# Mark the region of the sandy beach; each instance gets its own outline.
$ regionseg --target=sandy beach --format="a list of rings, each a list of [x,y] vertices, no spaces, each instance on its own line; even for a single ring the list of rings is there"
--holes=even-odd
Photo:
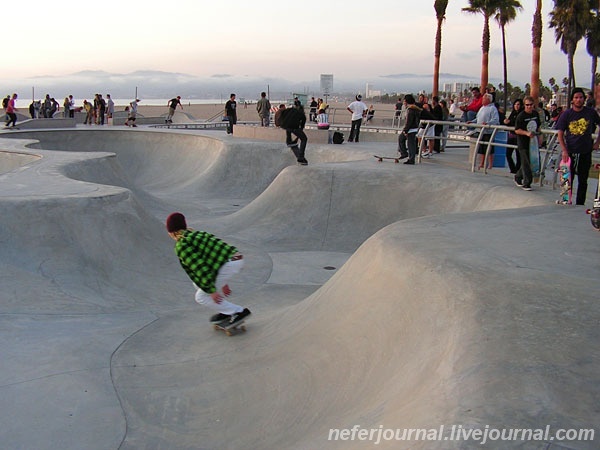
[[[219,114],[224,110],[224,104],[218,103],[213,104],[199,104],[183,105],[183,110],[177,107],[177,112],[183,112],[191,115],[196,119],[208,119]],[[259,119],[256,110],[256,103],[245,105],[238,104],[238,120],[243,121],[254,121]],[[153,117],[165,115],[168,111],[167,105],[163,106],[153,106],[143,105],[143,98],[138,107],[138,110],[141,115],[148,117]],[[382,116],[391,117],[394,110],[394,104],[371,103],[365,102],[368,106],[372,104],[376,112],[375,117],[377,118]],[[336,110],[337,114],[344,111],[349,103],[340,103],[330,102],[330,110]],[[305,110],[308,115],[309,109],[307,106]],[[271,106],[276,106],[273,102]],[[347,114],[349,119],[350,113]]]

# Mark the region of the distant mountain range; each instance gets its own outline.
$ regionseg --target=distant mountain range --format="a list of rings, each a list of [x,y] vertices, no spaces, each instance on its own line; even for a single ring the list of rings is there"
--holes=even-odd
[[[320,95],[320,75],[316,74],[314,80],[296,82],[274,77],[254,77],[225,74],[217,74],[207,77],[199,77],[183,73],[143,70],[122,74],[110,73],[98,70],[86,70],[62,76],[39,76],[16,80],[0,80],[7,93],[19,92],[21,97],[30,98],[33,87],[36,99],[44,97],[46,93],[58,99],[71,94],[78,98],[89,98],[96,93],[110,93],[113,98],[132,98],[137,92],[139,98],[169,98],[175,95],[180,95],[186,99],[227,99],[232,91],[240,97],[251,99],[259,97],[259,92],[269,90],[271,98],[286,98],[292,93],[303,93],[316,96]],[[374,76],[368,79],[351,79],[337,78],[334,72],[333,90],[335,94],[343,96],[359,92],[364,93],[367,82],[371,85],[371,89],[379,90],[383,93],[414,92],[431,89],[433,75],[404,73]],[[479,78],[465,75],[444,73],[440,75],[440,83],[475,81]]]

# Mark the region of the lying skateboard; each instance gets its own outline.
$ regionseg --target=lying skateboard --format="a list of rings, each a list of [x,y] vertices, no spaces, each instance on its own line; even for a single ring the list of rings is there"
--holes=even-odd
[[[373,155],[376,159],[377,157],[378,162],[383,162],[383,160],[392,160],[396,163],[399,163],[400,159],[400,157],[389,157],[383,156]]]
[[[245,322],[245,318],[239,321],[232,324],[229,322],[229,318],[224,321],[213,324],[214,329],[224,331],[227,336],[231,336],[240,332],[246,332]]]
[[[556,171],[559,175],[561,192],[560,193],[560,199],[556,201],[557,204],[570,205],[572,204],[572,179],[570,165],[571,167],[571,160],[569,157],[566,162],[561,159],[557,168]]]
[[[599,185],[597,188],[596,195],[594,200],[592,209],[586,209],[586,213],[590,215],[590,219],[593,227],[599,231],[600,231],[600,196],[599,192],[600,184],[600,172],[599,175]],[[595,164],[593,168],[600,169],[600,164]]]

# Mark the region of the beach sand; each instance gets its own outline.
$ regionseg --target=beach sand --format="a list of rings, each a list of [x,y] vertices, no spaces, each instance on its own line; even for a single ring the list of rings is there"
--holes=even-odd
[[[199,104],[183,105],[183,110],[178,107],[176,112],[181,112],[189,114],[196,119],[208,119],[222,113],[224,109],[224,104],[218,103],[213,104]],[[238,104],[237,110],[239,121],[255,121],[259,120],[256,110],[256,103],[246,105],[246,106]],[[166,115],[168,111],[168,106],[153,106],[144,105],[142,100],[138,107],[138,113],[146,117],[154,117]],[[385,116],[390,118],[393,114],[395,104],[370,103],[366,101],[367,106],[373,104],[376,113],[375,117]],[[335,109],[337,114],[343,114],[349,103],[337,103],[333,102],[329,104],[330,106],[330,112]],[[305,106],[305,111],[308,116],[309,108]],[[346,115],[350,116],[349,111]],[[272,106],[276,106],[272,102]]]

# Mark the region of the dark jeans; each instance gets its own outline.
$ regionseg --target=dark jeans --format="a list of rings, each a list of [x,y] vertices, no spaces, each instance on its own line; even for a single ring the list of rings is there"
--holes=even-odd
[[[576,205],[584,205],[585,203],[588,184],[588,178],[592,160],[592,154],[590,153],[581,154],[577,153],[570,153],[569,155],[571,159],[571,168],[572,180],[576,174],[577,176],[578,183],[577,187]]]
[[[516,174],[519,169],[521,164],[521,160],[519,151],[512,148],[506,147],[506,159],[509,167],[510,173]],[[509,137],[507,143],[513,145],[517,143],[516,137]],[[516,155],[516,164],[512,156],[514,151]]]
[[[286,143],[290,148],[294,154],[298,162],[305,162],[305,151],[308,139],[305,133],[302,129],[286,129]],[[298,147],[297,143],[292,140],[292,133],[300,140],[300,146]]]
[[[417,132],[413,132],[415,133],[400,134],[398,139],[399,147],[398,151],[400,152],[401,157],[408,157],[410,162],[414,163],[417,150]]]
[[[353,120],[351,124],[351,128],[349,136],[349,142],[359,142],[359,139],[360,129],[362,122],[362,118],[358,118],[360,119]]]
[[[522,182],[523,186],[530,187],[532,182],[532,173],[530,161],[529,151],[529,147],[525,148],[519,148],[518,151],[520,158],[521,165],[515,175],[515,181]]]
[[[233,127],[237,122],[237,117],[233,116],[227,116],[228,120],[227,130],[227,134],[233,134]]]
[[[7,113],[7,120],[6,124],[7,128],[12,122],[13,126],[16,126],[16,123],[17,117],[15,113]]]

